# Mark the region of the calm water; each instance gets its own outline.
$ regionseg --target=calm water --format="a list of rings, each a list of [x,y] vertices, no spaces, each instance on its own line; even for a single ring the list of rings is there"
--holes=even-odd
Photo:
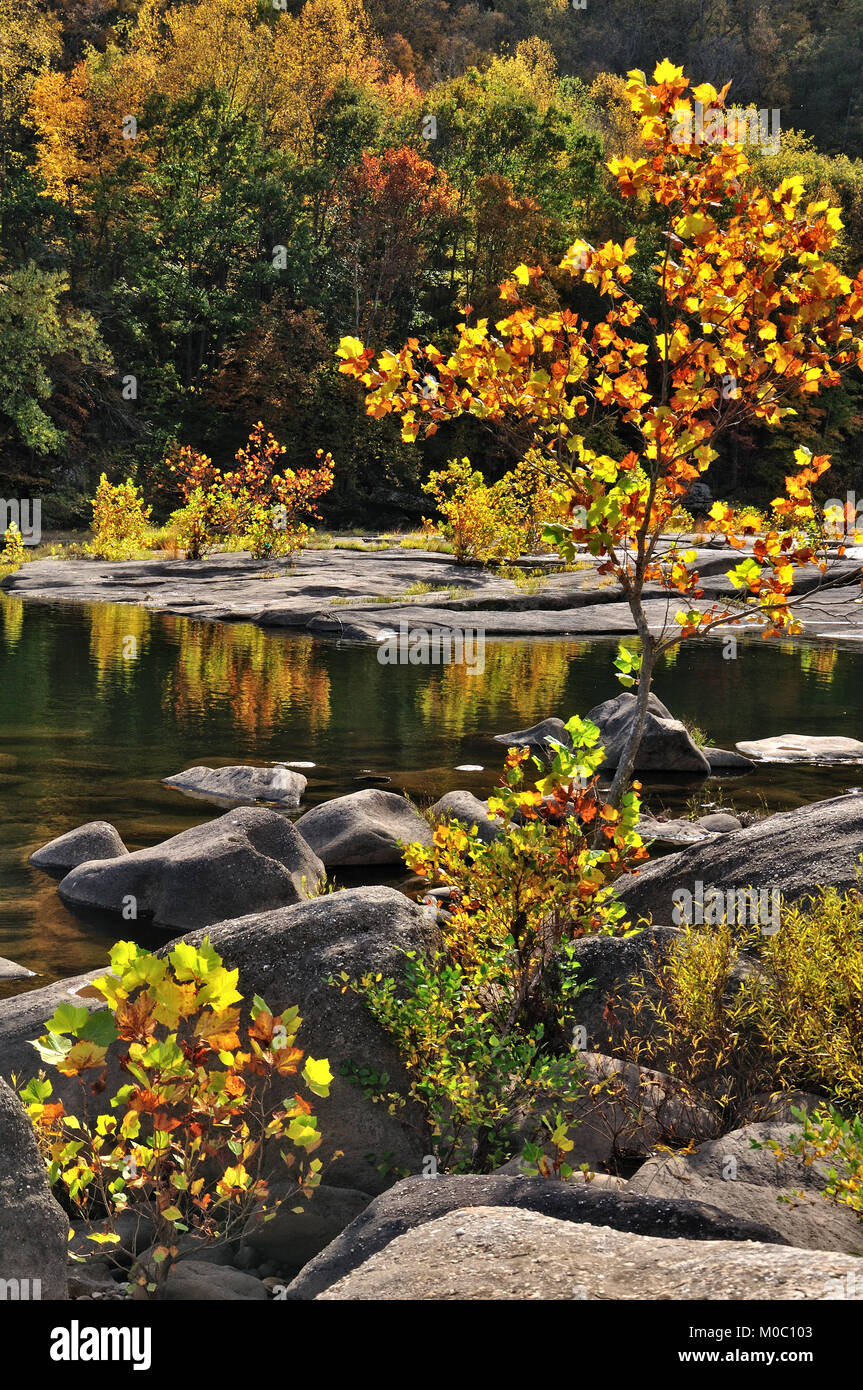
[[[523,727],[549,715],[581,714],[621,689],[612,675],[613,643],[524,641],[489,643],[482,675],[458,667],[380,666],[373,647],[318,643],[242,625],[212,625],[117,605],[67,606],[40,604],[2,596],[0,648],[0,953],[42,974],[32,985],[101,965],[120,924],[79,919],[61,905],[54,880],[27,864],[30,851],[74,826],[96,818],[112,821],[131,850],[149,845],[221,813],[218,808],[159,785],[160,779],[192,765],[295,760],[314,762],[303,807],[355,788],[368,772],[392,778],[391,788],[428,801],[459,785],[486,795],[496,782],[503,752],[490,735]],[[740,647],[737,661],[725,661],[720,643],[682,648],[660,670],[655,689],[676,715],[694,723],[722,747],[744,738],[789,732],[859,735],[863,722],[863,651],[769,645],[757,640]],[[775,810],[839,793],[863,778],[863,768],[772,768],[701,789],[706,799],[746,809],[763,803]],[[651,807],[682,810],[698,782],[649,784]],[[463,763],[484,765],[482,774],[455,771]]]

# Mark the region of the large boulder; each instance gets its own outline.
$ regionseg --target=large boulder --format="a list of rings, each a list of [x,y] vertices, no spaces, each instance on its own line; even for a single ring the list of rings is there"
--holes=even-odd
[[[58,888],[62,898],[74,906],[102,909],[140,918],[151,918],[158,927],[185,930],[259,910],[298,902],[316,889],[325,874],[323,865],[284,815],[263,808],[240,807],[210,822],[186,830],[157,845],[114,860],[96,860],[79,865],[63,878]]]
[[[566,1183],[544,1179],[495,1174],[406,1178],[375,1199],[336,1240],[305,1266],[289,1286],[289,1299],[311,1300],[400,1236],[452,1212],[476,1207],[504,1209],[515,1208],[541,1213],[560,1221],[645,1235],[661,1235],[696,1241],[727,1241],[752,1240],[785,1244],[777,1232],[766,1226],[729,1216],[698,1201],[657,1199],[582,1183]]]
[[[694,895],[700,882],[706,895],[708,888],[740,894],[749,888],[769,896],[775,889],[790,902],[812,897],[816,885],[831,885],[843,891],[857,887],[858,858],[863,850],[863,797],[848,794],[771,816],[755,824],[657,860],[621,882],[619,893],[633,921],[653,915],[656,922],[670,923],[681,900],[673,895],[685,891]]]
[[[675,719],[658,698],[651,693],[641,740],[635,763],[635,771],[667,771],[708,775],[711,769],[709,760],[703,751],[697,747],[683,723]],[[627,691],[594,707],[586,718],[599,727],[605,754],[603,769],[610,770],[617,767],[633,723],[636,697]]]
[[[269,767],[258,767],[247,765],[237,765],[218,768],[196,766],[164,779],[164,784],[196,796],[221,803],[227,801],[252,803],[262,801],[293,807],[298,806],[308,780],[301,774],[281,764]]]
[[[500,820],[489,816],[487,803],[483,802],[471,792],[463,790],[457,790],[445,794],[431,808],[433,815],[440,821],[456,821],[468,829],[476,825],[478,837],[485,843],[490,843],[504,834],[504,828]]]
[[[1,1299],[65,1299],[68,1219],[53,1197],[29,1118],[14,1092],[0,1079],[0,1279]]]
[[[656,926],[626,937],[598,935],[581,938],[573,943],[573,955],[578,964],[578,984],[585,987],[574,1002],[574,1026],[582,1030],[580,1037],[572,1036],[580,1048],[607,1052],[618,1044],[627,1027],[632,1025],[632,1008],[640,994],[635,980],[642,979],[646,990],[653,995],[652,982],[654,974],[681,933],[677,927]]]
[[[375,886],[328,893],[291,906],[215,924],[185,937],[198,943],[207,935],[229,968],[239,970],[238,986],[247,1007],[257,992],[275,1012],[297,1005],[303,1019],[297,1044],[313,1058],[328,1058],[335,1077],[328,1099],[313,1098],[324,1141],[316,1155],[325,1161],[324,1182],[373,1196],[391,1183],[397,1171],[419,1171],[430,1146],[422,1113],[411,1103],[391,1114],[387,1106],[369,1100],[359,1084],[342,1073],[342,1066],[388,1075],[388,1090],[406,1096],[409,1081],[394,1044],[374,1021],[362,998],[329,982],[344,972],[352,981],[370,973],[402,979],[407,952],[438,951],[441,942],[433,914],[393,888]],[[44,1033],[44,1024],[62,1001],[93,1008],[104,1007],[104,1000],[92,989],[91,980],[104,971],[94,971],[0,1003],[0,1071],[27,1079],[37,1073],[41,1060],[29,1042]],[[76,1078],[54,1077],[55,1093],[72,1113],[80,1113],[81,1092]],[[108,1057],[108,1096],[129,1077],[119,1072],[113,1048]],[[282,1164],[277,1162],[273,1178],[286,1176]],[[342,1157],[331,1163],[333,1151],[342,1149]]]
[[[104,821],[92,821],[55,838],[30,855],[30,863],[49,872],[66,873],[83,863],[93,860],[105,860],[127,856],[129,852],[114,826]]]
[[[548,718],[527,729],[494,736],[495,741],[507,747],[527,748],[531,754],[547,766],[550,766],[556,753],[555,744],[562,744],[568,748],[572,748],[572,739],[563,721],[557,718]]]
[[[753,1143],[765,1145],[771,1140],[786,1148],[794,1135],[800,1135],[800,1124],[792,1123],[753,1123],[700,1146],[697,1152],[654,1157],[644,1164],[631,1179],[627,1190],[659,1197],[696,1200],[720,1209],[737,1218],[755,1220],[777,1229],[791,1245],[814,1250],[836,1250],[860,1256],[863,1252],[863,1225],[850,1207],[830,1204],[821,1194],[830,1163],[818,1162],[808,1165],[794,1155],[779,1159],[771,1147],[753,1148]]]
[[[318,1295],[321,1300],[404,1301],[674,1300],[786,1300],[809,1301],[837,1298],[836,1288],[846,1285],[851,1299],[863,1299],[857,1261],[846,1255],[796,1250],[752,1242],[730,1243],[657,1238],[600,1227],[578,1226],[532,1211],[480,1207],[452,1212],[396,1238],[357,1269]]]
[[[335,1078],[328,1099],[314,1099],[324,1141],[316,1155],[325,1161],[324,1180],[329,1184],[374,1194],[389,1184],[397,1170],[418,1171],[430,1146],[421,1112],[410,1104],[391,1113],[387,1105],[371,1102],[358,1082],[343,1075],[343,1067],[388,1075],[387,1089],[406,1096],[409,1081],[396,1048],[373,1019],[362,998],[329,982],[343,973],[355,981],[368,973],[403,978],[406,952],[439,949],[439,935],[432,914],[392,888],[377,886],[335,892],[296,905],[221,923],[183,938],[199,942],[206,934],[229,968],[239,970],[238,988],[248,1002],[258,992],[275,1012],[297,1005],[303,1020],[297,1043],[309,1056],[328,1059]],[[342,1150],[342,1157],[331,1160],[335,1150]]]
[[[214,1264],[208,1261],[186,1259],[175,1264],[166,1281],[164,1295],[165,1301],[267,1301],[268,1295],[266,1287],[258,1278],[230,1266]]]
[[[399,842],[431,844],[431,827],[405,797],[375,788],[369,788],[328,801],[308,811],[295,822],[296,828],[324,865],[345,867],[399,863],[403,860]]]

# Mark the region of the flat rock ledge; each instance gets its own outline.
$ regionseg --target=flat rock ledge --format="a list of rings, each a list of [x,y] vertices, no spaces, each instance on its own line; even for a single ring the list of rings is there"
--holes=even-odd
[[[316,1296],[323,1301],[428,1301],[757,1300],[819,1301],[840,1297],[838,1290],[847,1287],[847,1297],[863,1301],[863,1282],[858,1278],[859,1262],[850,1256],[798,1250],[775,1245],[658,1238],[603,1227],[575,1225],[533,1211],[480,1207],[455,1211],[399,1236],[352,1272]]]
[[[377,643],[403,623],[413,626],[483,630],[486,636],[588,637],[632,634],[635,628],[622,592],[589,569],[550,575],[534,594],[492,572],[458,566],[446,555],[394,547],[373,551],[356,548],[303,552],[294,568],[240,553],[215,554],[197,562],[156,554],[144,560],[126,562],[50,559],[29,563],[3,581],[3,589],[14,596],[61,602],[117,602],[208,620],[236,620],[304,631],[326,638]],[[863,640],[863,610],[850,602],[860,563],[849,556],[832,572],[843,578],[836,588],[819,591],[817,570],[801,573],[794,590],[807,596],[795,611],[810,635]],[[741,561],[741,552],[696,546],[703,598],[693,605],[704,609],[735,595],[725,573]],[[668,596],[655,585],[645,591],[645,614],[652,631],[663,631],[670,620]],[[419,583],[430,586],[427,593],[414,599],[405,592]],[[729,630],[742,635],[751,624],[749,620]]]

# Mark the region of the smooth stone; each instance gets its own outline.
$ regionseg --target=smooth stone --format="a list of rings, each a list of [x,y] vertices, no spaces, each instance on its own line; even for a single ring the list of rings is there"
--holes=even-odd
[[[249,1274],[227,1265],[218,1265],[202,1260],[186,1259],[177,1263],[168,1275],[164,1292],[165,1301],[265,1301],[269,1295],[262,1281]]]
[[[550,766],[556,753],[555,744],[562,744],[567,748],[572,748],[572,739],[563,722],[557,718],[548,718],[528,728],[518,731],[494,736],[495,741],[508,747],[526,748],[546,766]]]
[[[458,790],[447,793],[432,806],[432,813],[438,821],[455,821],[469,829],[476,825],[478,838],[485,843],[490,843],[499,838],[504,832],[504,827],[498,818],[489,816],[487,803],[467,791]]]
[[[55,838],[30,855],[30,863],[44,870],[66,873],[83,863],[93,860],[104,860],[126,856],[129,852],[114,826],[104,821],[93,821],[78,827]]]
[[[119,913],[133,900],[139,918],[151,918],[156,926],[185,930],[246,913],[299,901],[314,891],[325,875],[324,867],[285,815],[260,807],[239,807],[212,821],[191,828],[155,846],[112,860],[93,861],[77,866],[59,884],[60,897],[75,906],[92,907]]]
[[[832,736],[815,736],[800,734],[790,734],[762,739],[737,743],[735,747],[742,753],[765,762],[812,762],[863,761],[863,742],[848,737]]]
[[[11,981],[35,977],[36,973],[21,965],[7,958],[0,957],[0,981]]]
[[[18,1097],[5,1081],[0,1080],[0,1280],[7,1281],[5,1298],[13,1297],[10,1281],[16,1281],[19,1299],[62,1300],[66,1298],[68,1219],[51,1192],[44,1161],[39,1151],[30,1119]]]
[[[728,891],[778,891],[783,899],[794,902],[810,899],[817,893],[816,885],[834,886],[840,891],[850,891],[858,886],[858,861],[863,843],[863,796],[845,795],[776,814],[727,835],[713,835],[709,841],[656,860],[620,882],[618,893],[633,923],[651,916],[658,922],[674,921],[675,895],[682,889],[694,894],[696,882]]]
[[[792,1155],[779,1160],[771,1147],[752,1148],[753,1142],[766,1144],[770,1139],[785,1147],[802,1131],[799,1123],[754,1123],[699,1146],[697,1152],[652,1157],[631,1178],[628,1190],[656,1196],[697,1199],[737,1217],[757,1220],[776,1228],[792,1246],[814,1250],[836,1250],[858,1255],[863,1254],[863,1224],[848,1206],[830,1203],[821,1194],[830,1165],[829,1159],[807,1164]]]
[[[369,788],[325,802],[305,813],[294,823],[297,831],[326,866],[358,866],[402,863],[403,859],[401,843],[417,842],[426,846],[431,846],[431,830],[427,821],[419,814],[405,797],[375,788]]]
[[[218,801],[256,802],[267,801],[294,807],[298,805],[307,785],[307,778],[281,764],[271,767],[257,767],[246,765],[237,765],[218,768],[195,766],[181,773],[163,779],[164,784],[195,795]]]
[[[670,771],[708,775],[711,769],[705,753],[697,747],[683,723],[675,719],[658,698],[651,692],[641,740],[634,765],[634,771]],[[637,697],[627,691],[594,707],[585,718],[599,727],[604,754],[603,769],[609,771],[618,765],[633,724]]]

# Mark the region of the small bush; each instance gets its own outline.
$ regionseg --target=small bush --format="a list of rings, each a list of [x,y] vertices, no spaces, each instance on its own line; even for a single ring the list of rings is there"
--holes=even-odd
[[[183,1235],[210,1244],[235,1236],[269,1192],[263,1174],[264,1144],[286,1144],[308,1155],[319,1146],[320,1136],[310,1102],[291,1091],[300,1075],[311,1093],[326,1097],[331,1076],[328,1063],[304,1057],[295,1040],[301,1022],[296,1007],[273,1017],[260,997],[253,1000],[248,1028],[241,1028],[236,971],[228,971],[206,937],[199,947],[179,941],[165,958],[150,954],[130,942],[120,942],[110,951],[111,972],[93,982],[108,1006],[93,1013],[69,1001],[60,1004],[35,1045],[44,1063],[66,1077],[78,1077],[84,1099],[81,1115],[68,1114],[44,1071],[20,1090],[45,1155],[49,1177],[81,1218],[106,1217],[107,1232],[89,1237],[99,1247],[117,1245],[116,1219],[125,1211],[156,1223],[152,1265],[135,1273],[134,1281],[159,1296]],[[319,1182],[321,1162],[298,1163],[295,1152],[282,1150],[282,1158],[297,1180],[297,1190],[308,1194]],[[109,1050],[128,1080],[106,1104],[103,1094]]]
[[[128,560],[148,548],[148,525],[151,512],[135,484],[128,478],[122,484],[111,484],[103,472],[93,502],[93,539],[85,548],[88,554],[108,560]]]

